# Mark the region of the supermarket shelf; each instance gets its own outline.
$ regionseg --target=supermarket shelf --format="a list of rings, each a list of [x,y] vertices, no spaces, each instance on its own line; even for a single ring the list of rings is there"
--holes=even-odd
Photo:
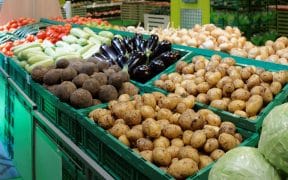
[[[95,4],[95,3],[91,5],[87,5],[86,8],[89,8],[87,9],[92,8],[101,8],[106,7],[121,6],[122,4],[122,2],[117,2],[119,3],[111,3],[99,4]]]

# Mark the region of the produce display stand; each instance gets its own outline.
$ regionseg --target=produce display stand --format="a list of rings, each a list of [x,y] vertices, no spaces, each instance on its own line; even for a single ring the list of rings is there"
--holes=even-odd
[[[144,28],[148,30],[152,30],[154,28],[161,28],[163,29],[167,27],[170,21],[170,16],[164,15],[147,14],[144,14]]]

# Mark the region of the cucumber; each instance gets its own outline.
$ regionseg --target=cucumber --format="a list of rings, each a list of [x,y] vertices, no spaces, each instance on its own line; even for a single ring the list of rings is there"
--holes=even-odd
[[[69,44],[63,41],[58,41],[57,43],[56,41],[56,46],[59,47],[64,47],[71,46]]]
[[[86,32],[78,28],[72,28],[70,31],[71,34],[77,37],[81,38],[88,39],[90,35]]]
[[[85,46],[78,50],[77,52],[81,55],[85,53],[87,51],[92,47],[93,47],[93,44],[89,44]]]
[[[80,57],[80,53],[76,52],[68,52],[70,53],[64,52],[59,52],[57,55],[57,52],[54,58],[55,60],[59,57],[66,56],[67,55],[71,55],[75,56]]]
[[[71,44],[70,47],[75,51],[77,51],[82,48],[82,46],[78,44]]]
[[[29,43],[17,46],[12,48],[12,50],[14,53],[16,55],[25,50],[31,48],[37,47],[41,47],[41,44],[38,42],[32,42],[34,43]]]
[[[106,37],[110,39],[111,39],[115,36],[114,35],[112,32],[108,31],[102,31],[98,33],[100,36]]]
[[[97,35],[96,36],[92,36],[94,37],[100,41],[101,41],[102,44],[111,45],[111,39]]]
[[[46,55],[37,55],[30,57],[27,61],[28,63],[32,65],[33,64],[38,62],[41,61],[48,59],[53,59],[53,58]]]
[[[80,46],[84,46],[88,44],[88,43],[87,39],[81,38],[77,40],[77,44],[82,45]]]
[[[46,48],[44,52],[48,55],[48,56],[53,57],[57,54],[56,53],[51,47],[47,47],[49,48]]]
[[[84,27],[83,30],[91,36],[93,36],[97,35],[94,31],[87,27]]]
[[[67,55],[59,56],[56,58],[55,57],[55,62],[56,62],[62,59],[72,60],[73,59],[78,59],[82,57],[78,54],[65,54]]]
[[[53,45],[49,40],[44,40],[42,44],[42,46],[44,49],[50,47],[50,48],[54,47],[54,43]]]
[[[31,53],[43,53],[44,55],[42,48],[40,47],[33,47],[35,48],[30,48],[22,51],[19,53],[17,57],[23,60],[27,59],[29,58],[28,54]]]
[[[94,44],[102,44],[102,42],[98,39],[95,37],[90,37],[88,41],[89,43]]]
[[[34,68],[38,66],[48,67],[49,66],[54,64],[54,62],[52,58],[51,59],[47,59],[36,63],[26,68],[26,69],[30,74]]]
[[[90,49],[89,47],[89,50],[82,54],[82,58],[84,59],[88,59],[89,58],[93,56],[91,55],[95,55],[94,54],[99,52],[100,50],[100,48],[101,44],[97,44],[93,45]]]
[[[76,37],[72,35],[67,35],[69,36],[64,36],[63,35],[62,40],[70,44],[76,43],[78,39],[77,37],[76,39]]]

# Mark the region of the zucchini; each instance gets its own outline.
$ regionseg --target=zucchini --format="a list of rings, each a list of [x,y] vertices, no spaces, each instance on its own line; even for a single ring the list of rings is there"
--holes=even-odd
[[[71,44],[70,47],[75,51],[77,51],[82,48],[82,46],[78,44]]]
[[[98,39],[95,37],[90,37],[88,41],[89,43],[94,44],[102,44],[102,42]]]
[[[63,41],[58,41],[58,43],[57,41],[55,45],[58,47],[64,47],[71,46],[69,44]]]
[[[31,42],[33,43],[28,43],[14,47],[13,46],[12,50],[14,53],[16,55],[25,50],[31,48],[37,47],[41,47],[41,44],[38,42]]]
[[[97,35],[94,31],[87,27],[84,27],[83,30],[91,36],[96,36]]]
[[[83,54],[90,49],[93,45],[94,44],[89,44],[85,46],[78,50],[77,53],[79,53],[81,56]]]
[[[32,65],[33,64],[38,63],[36,62],[42,61],[48,59],[53,59],[53,58],[46,55],[37,55],[30,57],[27,61],[28,63]]]
[[[76,37],[72,35],[67,35],[69,36],[64,36],[63,35],[62,40],[70,44],[76,43],[78,39],[77,37],[76,39]]]
[[[42,44],[42,46],[44,49],[49,47],[53,48],[51,47],[54,47],[54,44],[53,44],[48,40],[44,40]]]
[[[90,35],[84,31],[78,28],[72,28],[70,31],[71,34],[77,37],[81,38],[88,39]]]
[[[49,66],[54,64],[54,62],[52,58],[51,59],[47,59],[36,63],[30,66],[26,67],[25,67],[28,72],[31,73],[34,68],[38,66],[48,67]]]
[[[22,59],[28,59],[29,58],[28,54],[32,52],[37,53],[43,53],[43,51],[41,47],[35,47],[31,48],[21,51],[18,55],[19,58]]]
[[[88,43],[87,39],[81,38],[77,40],[77,44],[82,45],[80,46],[84,46],[88,44]]]
[[[58,59],[57,58],[62,56],[71,55],[80,57],[80,53],[76,52],[67,52],[69,53],[65,52],[59,52],[58,54],[57,52],[54,58],[54,59]]]
[[[110,39],[111,39],[115,36],[114,35],[112,32],[108,31],[102,31],[98,33],[100,36],[106,37]]]
[[[100,50],[100,48],[101,44],[97,44],[93,45],[90,49],[89,47],[89,50],[82,54],[82,58],[84,59],[88,59],[89,58],[93,56],[91,55],[95,55],[94,54],[99,52]]]
[[[111,44],[111,39],[97,35],[95,36],[94,37],[100,41],[101,41],[102,44],[105,44],[110,46]]]
[[[49,56],[53,57],[57,54],[56,53],[51,47],[47,47],[49,48],[46,48],[44,52]]]
[[[62,59],[72,60],[73,59],[78,59],[82,57],[78,54],[65,54],[67,55],[59,56],[56,58],[55,57],[55,62],[56,62]]]

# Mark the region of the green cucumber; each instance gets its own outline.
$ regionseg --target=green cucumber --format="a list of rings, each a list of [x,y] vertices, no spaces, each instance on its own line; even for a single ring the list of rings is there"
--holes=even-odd
[[[98,39],[95,37],[90,37],[88,41],[89,43],[96,44],[102,44],[102,42]]]
[[[59,56],[56,58],[55,57],[55,62],[56,62],[62,59],[72,60],[73,59],[78,59],[82,57],[78,54],[65,54],[67,55]]]
[[[114,35],[112,32],[108,31],[102,31],[98,33],[100,36],[106,37],[110,39],[111,39],[115,36]]]
[[[13,47],[12,50],[14,53],[16,55],[25,50],[31,48],[37,47],[41,47],[41,44],[38,42],[32,42],[34,43],[29,43]]]
[[[38,66],[48,67],[49,66],[54,64],[54,63],[53,59],[48,59],[41,61],[34,64],[26,68],[26,69],[30,74],[34,68]]]
[[[56,53],[56,56],[55,54],[54,59],[57,59],[59,57],[68,55],[72,55],[80,57],[80,53],[76,52],[67,52],[69,53],[65,52],[58,52],[60,53]]]
[[[88,44],[88,43],[87,39],[81,38],[77,40],[77,44],[82,45],[80,46],[84,46]]]
[[[85,53],[87,51],[92,47],[93,47],[93,44],[89,44],[85,46],[78,50],[77,52],[81,55]]]
[[[91,36],[93,36],[97,35],[94,31],[87,27],[84,27],[83,30]]]
[[[53,49],[54,48],[49,47],[44,49],[46,50],[44,52],[49,56],[53,57],[57,54],[56,53]]]
[[[57,41],[55,45],[58,47],[64,47],[71,46],[69,44],[63,41],[58,41],[58,43]]]
[[[77,37],[76,39],[76,37],[72,35],[67,35],[69,36],[64,36],[63,35],[62,40],[70,44],[76,43],[78,39]]]
[[[90,35],[86,32],[78,28],[72,28],[70,31],[71,34],[77,37],[81,38],[88,39]]]
[[[29,56],[27,55],[31,52],[39,53],[38,52],[40,53],[41,51],[43,54],[43,51],[41,47],[35,47],[31,48],[21,51],[18,55],[19,58],[22,59],[28,59]]]
[[[83,59],[87,59],[91,57],[96,53],[100,51],[100,48],[101,44],[96,44],[94,45],[90,48],[88,48],[90,49],[81,55]]]
[[[77,51],[82,48],[82,46],[78,44],[71,44],[70,47],[75,51]]]
[[[48,59],[53,59],[53,58],[46,55],[36,55],[31,57],[26,61],[30,64],[33,64],[38,62],[41,61]]]
[[[94,37],[100,41],[101,41],[102,44],[111,45],[111,39],[109,39],[109,38],[97,35],[96,36],[92,36]]]

